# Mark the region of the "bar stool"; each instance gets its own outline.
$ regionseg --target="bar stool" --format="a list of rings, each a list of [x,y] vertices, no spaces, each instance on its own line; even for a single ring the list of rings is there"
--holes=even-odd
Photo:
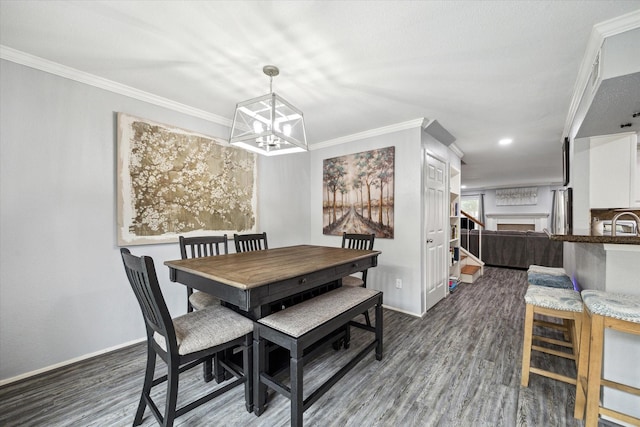
[[[579,293],[573,290],[530,285],[525,295],[526,308],[524,332],[521,386],[528,387],[530,373],[536,374],[567,383],[575,385],[576,379],[561,374],[531,366],[531,354],[532,350],[577,361],[582,318],[582,301]],[[568,340],[560,340],[534,334],[534,326],[550,327],[563,330],[565,325],[533,319],[536,314],[542,315],[569,321]],[[534,340],[571,349],[571,353],[532,344]]]
[[[583,318],[583,329],[581,337],[581,345],[583,349],[579,359],[578,380],[574,418],[583,419],[586,400],[586,427],[597,427],[599,415],[606,415],[634,425],[640,425],[640,418],[626,414],[604,407],[600,402],[600,391],[603,386],[640,396],[640,389],[602,378],[602,370],[604,331],[607,328],[625,333],[640,335],[640,296],[620,294],[594,290],[584,290],[581,295],[584,303]]]
[[[535,265],[530,265],[527,271],[527,284],[529,285],[544,286],[553,288],[574,289],[574,285],[564,268],[550,267]],[[567,319],[563,319],[563,325],[550,324],[542,325],[543,322],[535,321],[537,326],[543,326],[555,328],[563,331],[565,341],[569,342],[571,341],[570,334],[573,327],[573,322]],[[579,342],[580,337],[578,336],[575,340]]]

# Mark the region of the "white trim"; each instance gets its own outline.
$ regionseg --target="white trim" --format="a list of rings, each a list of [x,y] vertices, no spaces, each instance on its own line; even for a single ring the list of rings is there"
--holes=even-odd
[[[394,307],[383,304],[382,307],[393,311],[409,315],[413,317],[420,318],[424,315],[419,315],[415,313],[404,310]]]
[[[524,217],[533,218],[545,218],[549,216],[549,213],[539,212],[541,213],[489,213],[485,214],[486,217],[505,218],[511,218],[509,217],[520,218]]]
[[[313,144],[309,146],[309,150],[313,150],[325,148],[349,142],[360,140],[366,138],[387,134],[417,127],[421,127],[425,119],[421,118],[374,129],[340,137]]]
[[[489,231],[494,231],[498,229],[498,225],[503,224],[533,224],[535,232],[541,232],[546,228],[548,228],[548,220],[550,213],[539,213],[489,213],[485,214],[486,221],[485,222],[485,229]]]
[[[82,71],[69,67],[32,55],[13,49],[0,44],[0,58],[59,76],[95,87],[126,96],[145,102],[189,115],[195,117],[201,118],[230,128],[233,121],[224,117],[199,109],[122,84]]]
[[[631,30],[635,29],[640,27],[640,9],[633,11],[615,18],[596,24],[593,28],[604,38],[610,37]]]
[[[512,188],[527,187],[536,186],[563,187],[563,182],[539,182],[537,183],[529,183],[517,184],[509,186],[508,188]],[[507,188],[503,186],[479,186],[477,187],[470,187],[463,190],[465,193],[470,192],[480,192],[488,190],[493,190]],[[554,188],[549,190],[552,191],[556,189]]]
[[[71,359],[52,365],[13,377],[1,380],[0,381],[0,387],[15,382],[63,367],[101,355],[117,350],[136,344],[146,341],[145,337],[140,339],[131,341],[92,353]]]
[[[448,147],[453,153],[461,159],[464,157],[464,153],[455,143],[451,143]]]
[[[575,135],[569,135],[573,123],[577,112],[588,84],[592,69],[593,64],[606,37],[607,38],[640,27],[640,9],[629,13],[595,25],[592,29],[574,87],[573,94],[563,132],[563,136],[569,136],[572,140]]]

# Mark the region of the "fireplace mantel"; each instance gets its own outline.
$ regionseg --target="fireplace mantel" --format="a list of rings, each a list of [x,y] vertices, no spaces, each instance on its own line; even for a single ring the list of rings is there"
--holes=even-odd
[[[525,213],[489,213],[485,214],[486,220],[486,230],[496,230],[499,223],[500,224],[533,224],[535,227],[535,231],[541,232],[546,228],[548,228],[548,221],[550,214],[542,212],[529,212]]]

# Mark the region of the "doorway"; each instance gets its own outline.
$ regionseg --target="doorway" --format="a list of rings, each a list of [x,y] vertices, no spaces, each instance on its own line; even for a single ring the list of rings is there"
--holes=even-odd
[[[445,231],[449,220],[445,216],[445,203],[448,201],[446,163],[431,155],[425,149],[424,154],[425,158],[423,199],[424,206],[423,211],[425,216],[424,221],[426,231],[425,252],[425,258],[423,268],[425,280],[425,309],[428,310],[445,297],[448,277],[445,258],[448,235]]]

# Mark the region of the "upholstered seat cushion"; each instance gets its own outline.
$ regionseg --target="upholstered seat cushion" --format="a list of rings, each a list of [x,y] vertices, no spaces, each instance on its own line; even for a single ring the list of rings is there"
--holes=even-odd
[[[539,307],[563,311],[582,312],[582,300],[579,293],[574,290],[531,285],[528,288],[524,298],[526,303]]]
[[[589,311],[595,314],[635,323],[640,323],[640,296],[616,293],[594,290],[584,290],[582,293],[582,298]]]
[[[541,273],[528,273],[527,278],[529,284],[533,285],[556,288],[569,289],[574,289],[573,283],[569,277],[565,275],[553,275]]]
[[[364,285],[364,281],[360,278],[353,276],[347,276],[342,278],[342,284],[343,286],[354,287],[361,287]]]
[[[560,267],[549,267],[537,265],[530,265],[527,272],[530,273],[535,273],[552,275],[563,276],[567,276],[565,269]]]
[[[293,337],[299,337],[335,317],[374,296],[381,292],[363,287],[341,287],[270,315],[258,320],[258,322]]]
[[[173,322],[178,346],[178,354],[185,355],[202,350],[228,342],[245,335],[253,331],[253,321],[221,305],[214,305],[174,318]],[[154,339],[165,352],[167,347],[163,336],[155,332]]]
[[[207,307],[214,305],[220,305],[220,300],[214,296],[205,292],[195,291],[189,296],[189,301],[192,307],[197,310],[201,310]]]

